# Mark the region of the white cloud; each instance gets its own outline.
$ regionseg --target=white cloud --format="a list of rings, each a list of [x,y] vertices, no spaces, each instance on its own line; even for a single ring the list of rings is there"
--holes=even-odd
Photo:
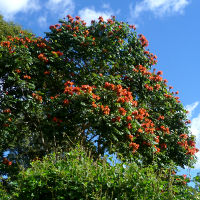
[[[103,12],[99,11],[95,11],[95,9],[85,8],[81,10],[78,13],[79,16],[89,25],[91,22],[91,20],[97,20],[101,15],[105,21],[106,20],[110,18],[111,18],[111,17],[114,13],[111,11],[105,11]]]
[[[108,9],[110,8],[110,4],[105,3],[101,6],[103,7],[101,8]]]
[[[15,15],[20,12],[25,12],[32,11],[40,9],[40,7],[38,3],[38,0],[0,0],[0,14],[2,14],[6,20],[10,20],[14,18]]]
[[[40,27],[46,27],[47,25],[47,17],[45,16],[40,16],[38,19],[38,20]]]
[[[74,2],[71,0],[48,0],[48,2],[46,4],[46,9],[50,10],[50,11],[55,13],[53,14],[58,14],[59,17],[62,18],[66,16],[68,14],[72,14],[74,12],[75,6]]]
[[[134,9],[132,5],[130,5],[131,15],[135,17],[138,17],[141,13],[142,12],[146,11],[150,11],[154,13],[156,15],[162,16],[166,14],[181,13],[183,13],[184,8],[189,4],[189,0],[143,0],[136,4],[135,8]]]
[[[194,102],[194,103],[186,106],[186,110],[189,111],[188,116],[188,118],[191,118],[192,116],[192,114],[195,109],[199,104],[199,102]]]

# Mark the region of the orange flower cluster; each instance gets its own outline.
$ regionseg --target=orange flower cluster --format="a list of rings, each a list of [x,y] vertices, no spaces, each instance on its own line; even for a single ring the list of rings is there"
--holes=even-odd
[[[45,48],[47,45],[43,42],[39,43],[36,45],[40,48]]]
[[[152,91],[153,91],[153,87],[148,85],[149,84],[145,84],[144,86],[147,90]]]
[[[11,110],[9,108],[4,110],[3,109],[3,113],[11,113]]]
[[[41,53],[41,54],[38,55],[38,59],[46,63],[49,61],[47,57],[45,57],[45,55]]]
[[[160,144],[160,146],[162,149],[166,149],[167,147],[168,146],[164,143]]]
[[[31,43],[35,42],[35,40],[31,39],[33,38],[27,38],[29,37],[22,38],[9,36],[7,37],[9,41],[4,41],[0,43],[0,45],[8,48],[9,49],[9,53],[13,53],[14,52],[14,48],[16,43],[18,44],[22,44],[23,45],[27,48],[29,47],[27,46],[30,42]],[[36,41],[37,42],[37,39]]]
[[[42,96],[39,95],[35,93],[32,93],[32,97],[39,101],[41,104],[43,101]]]
[[[106,82],[105,83],[104,88],[115,91],[116,92],[118,97],[120,97],[117,100],[118,103],[132,102],[131,103],[134,107],[137,106],[137,101],[133,101],[133,99],[132,92],[130,92],[126,89],[122,89],[124,88],[120,85],[116,85]]]
[[[52,121],[56,123],[57,123],[58,127],[60,124],[60,123],[64,122],[60,119],[56,117],[53,117]]]
[[[172,98],[172,95],[168,94],[164,94],[165,97],[168,98]]]
[[[147,118],[145,119],[145,123],[143,123],[142,122],[141,127],[143,127],[146,133],[149,133],[153,134],[155,131],[155,127],[154,129],[155,126],[153,122],[151,122],[153,121]]]
[[[12,164],[12,162],[8,160],[8,159],[4,157],[3,160],[3,164],[8,165],[6,166],[11,166]]]
[[[139,39],[141,42],[143,47],[147,47],[149,44],[148,40],[146,39],[144,35],[140,34],[139,35]]]
[[[109,115],[110,111],[109,107],[107,106],[105,106],[101,105],[100,107],[103,112],[105,115]]]
[[[177,142],[177,144],[183,147],[187,150],[186,154],[189,155],[187,154],[193,155],[199,151],[199,149],[195,148],[195,144],[194,141],[190,141],[190,143],[188,146],[188,142],[183,140],[184,141]],[[192,148],[188,147],[191,146],[192,146]]]
[[[126,119],[127,123],[128,122],[132,120],[132,117],[131,116],[127,116]]]
[[[159,148],[154,145],[154,147],[156,150],[156,152],[154,153],[159,153],[160,152],[160,148]]]
[[[19,69],[15,69],[15,72],[19,74],[20,72],[21,74],[21,70]]]
[[[185,154],[189,155],[187,154],[194,155],[196,154],[194,153],[196,153],[200,150],[196,148],[187,148],[188,152]]]
[[[183,139],[187,139],[188,137],[188,135],[186,134],[181,134],[179,137]]]
[[[62,52],[58,51],[57,52],[53,51],[52,51],[52,55],[53,54],[57,56],[62,56],[64,54]]]
[[[32,76],[27,75],[24,75],[23,78],[25,79],[29,79],[30,81],[31,77]]]
[[[157,60],[157,56],[153,54],[148,51],[144,51],[144,54],[148,57],[149,61],[149,64],[154,65],[158,62]]]
[[[4,41],[0,43],[0,47],[1,46],[9,48],[11,44],[10,41]]]
[[[159,136],[156,136],[154,139],[155,142],[158,143],[159,143],[160,139],[159,141]]]
[[[120,122],[121,121],[121,117],[117,116],[118,117],[112,118],[112,122]]]
[[[151,75],[151,72],[148,71],[147,68],[141,65],[137,65],[139,66],[135,66],[135,69],[134,67],[133,71],[138,72],[140,71],[143,75]]]
[[[190,124],[191,122],[191,120],[187,120],[186,122],[185,120],[185,124]]]
[[[131,141],[129,145],[129,148],[130,146],[133,150],[132,153],[134,153],[138,150],[139,146],[139,144],[134,143],[133,140],[133,135],[129,134],[131,135],[128,135],[129,140]]]
[[[161,115],[158,117],[158,120],[164,120],[165,117]]]
[[[161,85],[157,84],[153,87],[157,90],[159,90],[161,87]]]
[[[135,25],[129,25],[129,28],[136,30],[136,29]]]
[[[63,102],[64,105],[68,105],[69,104],[69,100],[67,99],[66,98]]]
[[[170,134],[169,128],[164,126],[159,126],[161,127],[156,129],[159,130],[160,130],[165,133]]]
[[[196,144],[195,141],[190,140],[188,143],[189,143],[189,146],[195,147]]]
[[[44,75],[50,75],[51,72],[50,71],[46,71],[45,70]]]
[[[72,82],[68,81],[64,84],[65,86],[64,93],[67,94],[71,95],[75,94],[80,95],[82,91],[82,93],[88,93],[92,95],[93,99],[95,99],[99,100],[101,98],[97,95],[96,95],[93,93],[92,92],[95,87],[94,86],[84,85],[79,86],[81,87],[76,87],[72,86],[75,84]]]
[[[187,151],[186,155],[187,154],[193,155],[199,151],[199,149],[195,148],[196,144],[195,141],[191,140],[187,141],[186,139],[188,139],[188,135],[184,134],[182,134],[179,136],[181,139],[182,140],[176,143],[181,146],[187,150]],[[190,148],[191,147],[193,148]]]
[[[135,119],[139,120],[143,120],[144,118],[149,116],[148,112],[145,112],[147,111],[143,108],[138,109],[140,110],[136,110],[132,112],[132,115],[134,115]]]
[[[158,75],[154,75],[156,76],[152,76],[148,79],[152,80],[156,82],[161,82],[162,81],[162,77]]]
[[[140,145],[132,142],[129,144],[129,147],[132,147],[133,149],[132,153],[134,153],[138,150],[139,146]]]
[[[123,108],[123,107],[120,107],[118,110],[120,114],[124,116],[124,114],[125,116],[127,111]]]

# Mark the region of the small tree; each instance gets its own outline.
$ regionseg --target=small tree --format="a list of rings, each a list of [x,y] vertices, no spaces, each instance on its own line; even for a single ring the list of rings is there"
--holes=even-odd
[[[186,111],[178,99],[177,94],[171,91],[171,87],[167,87],[167,80],[163,80],[161,71],[152,70],[152,66],[157,63],[157,57],[147,50],[148,42],[144,36],[135,32],[135,27],[126,23],[119,22],[113,18],[105,21],[100,16],[98,21],[92,21],[90,26],[86,26],[85,22],[78,17],[74,18],[68,15],[68,20],[59,20],[60,24],[50,26],[50,32],[46,33],[46,38],[37,38],[31,35],[22,35],[18,37],[8,36],[8,40],[1,42],[0,55],[0,76],[2,89],[0,93],[1,101],[0,108],[1,112],[0,117],[1,128],[0,133],[0,151],[2,156],[1,173],[14,176],[19,169],[20,164],[27,167],[32,159],[37,157],[41,158],[48,153],[68,150],[72,146],[79,142],[84,146],[91,149],[97,158],[107,152],[111,154],[115,152],[129,159],[131,153],[134,157],[144,164],[151,164],[156,163],[160,166],[168,167],[172,164],[179,166],[192,165],[197,151],[194,138],[189,132]],[[3,153],[8,150],[9,152],[8,158],[3,158]]]
[[[16,36],[20,34],[20,31],[22,31],[22,27],[13,23],[14,22],[7,22],[3,20],[3,16],[0,15],[0,41],[5,40],[6,40],[7,36],[12,35],[12,36]],[[26,33],[28,33],[27,30]]]

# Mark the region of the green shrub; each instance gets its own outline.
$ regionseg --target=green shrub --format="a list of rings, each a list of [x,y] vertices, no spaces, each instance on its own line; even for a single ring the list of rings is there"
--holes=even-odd
[[[47,156],[42,160],[33,161],[30,168],[22,171],[18,176],[17,180],[13,182],[16,186],[12,196],[13,199],[33,200],[46,199],[54,199],[59,200],[63,199],[78,200],[92,199],[96,200],[100,199],[109,200],[115,199],[120,200],[129,199],[133,200],[152,199],[158,200],[181,199],[195,199],[194,189],[191,188],[184,184],[184,177],[169,174],[170,170],[156,170],[156,166],[139,166],[136,162],[126,163],[115,163],[110,164],[107,157],[98,160],[94,160],[91,155],[78,146],[77,148],[62,156],[57,156],[54,154]]]

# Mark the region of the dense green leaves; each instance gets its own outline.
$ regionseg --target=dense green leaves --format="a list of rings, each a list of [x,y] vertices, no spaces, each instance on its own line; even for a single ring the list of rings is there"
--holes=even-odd
[[[5,199],[29,199],[36,200],[44,198],[47,199],[68,199],[72,200],[79,199],[84,199],[104,200],[112,199],[127,200],[150,199],[163,200],[176,199],[189,200],[198,199],[199,193],[192,188],[185,185],[189,180],[188,178],[176,175],[168,175],[171,173],[170,169],[161,170],[157,170],[155,166],[141,167],[134,162],[130,163],[115,163],[111,158],[109,163],[107,162],[108,158],[105,157],[94,161],[90,151],[86,153],[81,147],[76,147],[76,149],[70,151],[63,156],[54,154],[44,157],[43,160],[37,160],[31,163],[31,168],[26,170],[22,170],[15,181],[10,183],[12,190],[8,198],[2,198]]]

